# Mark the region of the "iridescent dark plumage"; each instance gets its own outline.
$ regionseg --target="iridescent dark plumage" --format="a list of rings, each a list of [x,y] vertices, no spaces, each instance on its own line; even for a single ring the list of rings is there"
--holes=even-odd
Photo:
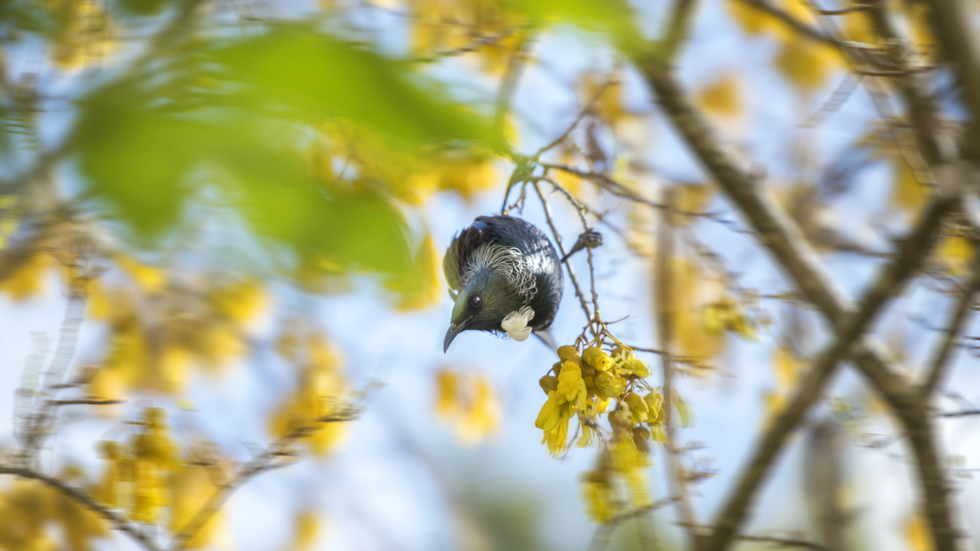
[[[520,313],[534,311],[526,326],[535,332],[547,330],[557,313],[563,289],[563,275],[558,257],[548,238],[536,227],[520,219],[507,216],[481,216],[452,240],[443,261],[443,269],[455,302],[450,327],[444,342],[444,351],[460,331],[477,330],[495,332],[506,331],[513,337],[523,340],[527,335],[501,326],[505,319],[511,320]]]

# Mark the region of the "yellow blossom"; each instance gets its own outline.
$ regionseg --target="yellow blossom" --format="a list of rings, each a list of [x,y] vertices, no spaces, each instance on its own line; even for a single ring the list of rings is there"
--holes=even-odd
[[[616,508],[614,491],[610,485],[606,473],[599,471],[589,471],[585,476],[582,487],[583,500],[586,505],[586,512],[593,521],[599,523],[606,523],[616,516]]]
[[[557,424],[559,417],[559,399],[557,391],[548,392],[547,400],[540,410],[535,422],[536,427],[547,432],[553,429]]]
[[[591,425],[586,422],[584,418],[580,417],[579,419],[581,436],[577,442],[577,446],[581,448],[587,447],[592,444],[594,436],[594,431]]]
[[[600,371],[608,371],[614,364],[612,358],[598,347],[589,347],[584,350],[582,357],[585,362]]]
[[[587,392],[585,383],[582,377],[582,371],[578,364],[571,361],[565,361],[562,366],[561,372],[558,378],[559,383],[557,389],[558,395],[571,404],[574,411],[584,411],[585,407],[586,392]]]
[[[651,425],[662,423],[664,419],[663,404],[663,395],[659,392],[655,391],[644,396],[643,400],[647,407],[647,420]]]
[[[478,377],[470,400],[457,425],[457,436],[460,441],[466,444],[471,444],[483,440],[498,430],[501,415],[499,400],[490,381],[483,377]]]
[[[597,392],[607,398],[613,398],[619,396],[628,382],[624,379],[608,372],[602,372],[597,375],[595,379],[595,385]]]
[[[457,389],[459,384],[459,376],[454,372],[447,369],[441,369],[437,375],[437,393],[435,409],[437,417],[445,419],[451,418],[460,408]]]
[[[630,392],[626,399],[632,417],[633,423],[640,423],[646,421],[648,416],[648,406],[642,397],[635,392]]]
[[[557,390],[548,393],[548,399],[542,408],[535,422],[535,426],[544,431],[544,437],[541,443],[547,443],[550,452],[554,456],[564,450],[566,445],[569,422],[571,415],[569,404],[561,399]]]
[[[547,375],[539,379],[539,385],[546,394],[549,392],[557,390],[558,386],[558,377]]]
[[[572,346],[565,345],[558,348],[557,352],[560,359],[564,362],[568,361],[581,365],[581,358],[577,350]]]

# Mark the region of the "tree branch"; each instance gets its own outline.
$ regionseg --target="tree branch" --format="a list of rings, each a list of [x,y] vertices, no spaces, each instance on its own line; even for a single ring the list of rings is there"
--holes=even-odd
[[[973,275],[957,305],[944,331],[944,335],[936,350],[930,363],[926,378],[921,390],[924,400],[928,401],[929,397],[938,385],[942,377],[952,351],[970,311],[971,304],[976,293],[980,288],[980,267],[973,266]]]
[[[297,426],[281,437],[264,452],[240,468],[238,472],[227,481],[219,486],[205,504],[177,533],[169,551],[183,551],[200,531],[220,509],[233,492],[253,478],[265,472],[287,465],[282,459],[294,457],[295,453],[288,449],[295,441],[310,435],[327,423],[346,422],[354,419],[360,414],[360,409],[354,405],[346,404],[338,413],[318,418],[309,424]]]
[[[107,520],[117,529],[121,531],[141,545],[145,549],[149,551],[163,551],[152,539],[135,525],[125,520],[122,516],[98,503],[92,497],[56,478],[45,475],[31,469],[0,466],[0,474],[12,475],[22,478],[36,480],[58,491]]]
[[[666,68],[641,61],[637,63],[656,94],[665,112],[698,158],[744,215],[776,259],[789,274],[806,298],[822,310],[840,337],[822,356],[787,411],[777,419],[758,449],[738,488],[722,511],[708,550],[721,549],[730,543],[770,462],[790,432],[831,374],[835,363],[859,337],[878,309],[902,282],[914,272],[932,239],[939,221],[955,205],[955,198],[948,194],[940,196],[930,207],[924,221],[901,246],[901,257],[882,272],[859,313],[855,315],[832,284],[799,230],[773,203],[763,196],[754,176],[743,169],[723,146],[704,116],[695,109]],[[943,473],[932,440],[931,429],[915,393],[886,364],[870,345],[860,343],[853,352],[861,369],[896,411],[908,432],[919,462],[920,483],[928,501],[932,504],[930,522],[937,548],[954,549],[955,540],[946,499]]]
[[[964,102],[971,112],[973,121],[972,129],[974,142],[980,145],[980,52],[976,38],[976,31],[972,26],[973,20],[969,5],[961,0],[932,0],[933,23],[936,28],[935,37],[940,43],[946,56],[957,65],[957,71],[964,88]]]

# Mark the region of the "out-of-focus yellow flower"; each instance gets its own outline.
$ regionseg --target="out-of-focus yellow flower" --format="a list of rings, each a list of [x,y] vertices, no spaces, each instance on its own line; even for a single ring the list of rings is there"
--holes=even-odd
[[[437,417],[444,419],[451,419],[461,408],[458,389],[459,385],[459,377],[457,373],[448,369],[442,369],[437,373],[436,384],[436,399],[435,410]]]
[[[657,391],[653,391],[644,396],[643,400],[647,407],[647,422],[651,424],[659,424],[664,421],[663,400],[663,395]]]
[[[217,288],[208,296],[216,312],[233,322],[241,324],[248,324],[255,321],[267,308],[269,304],[269,298],[259,280],[253,277],[248,277],[239,281]]]
[[[8,294],[15,300],[25,300],[44,291],[45,285],[45,277],[48,271],[53,265],[51,256],[38,252],[34,252],[4,280],[0,281],[0,291]]]
[[[586,512],[593,521],[599,523],[608,523],[617,513],[615,493],[610,484],[608,473],[601,471],[588,471],[583,475],[582,496],[586,506]]]
[[[128,256],[120,255],[115,258],[116,263],[133,279],[143,291],[149,294],[155,294],[161,292],[167,283],[167,277],[166,273],[163,269],[147,265],[139,262]]]
[[[317,512],[312,510],[302,510],[295,518],[294,533],[292,545],[290,547],[290,551],[310,551],[315,548],[316,543],[321,533],[321,519]]]
[[[133,501],[129,517],[136,522],[154,523],[158,520],[159,509],[169,505],[167,477],[170,471],[177,467],[177,446],[170,436],[165,417],[166,413],[162,408],[145,408],[142,430],[135,437],[133,443],[134,462],[133,467]]]
[[[126,382],[122,370],[114,366],[107,365],[105,366],[90,366],[85,368],[88,394],[93,397],[109,400],[123,400],[126,394]],[[119,414],[121,410],[120,405],[104,405],[94,409],[97,415],[104,417],[113,417]]]
[[[201,328],[203,332],[202,337],[201,347],[198,351],[200,358],[204,361],[203,365],[219,371],[228,366],[235,360],[244,356],[247,350],[247,344],[241,330],[230,322],[218,320],[213,320]]]
[[[451,423],[454,427],[458,440],[465,445],[471,445],[484,440],[498,431],[501,415],[500,401],[491,381],[480,373],[461,373],[448,369],[442,369],[437,373],[435,410],[438,417]]]
[[[641,507],[651,504],[650,495],[646,473],[647,459],[636,447],[635,443],[631,437],[619,439],[613,442],[611,449],[611,460],[613,468],[621,475],[626,482],[631,498],[634,507]]]
[[[476,378],[474,391],[457,425],[457,437],[463,444],[472,444],[484,440],[498,430],[501,416],[499,400],[491,383],[484,377],[480,376]]]
[[[733,117],[739,115],[741,108],[740,88],[737,75],[731,71],[723,74],[703,88],[697,92],[696,100],[706,112],[725,117]]]
[[[296,391],[287,398],[272,417],[269,426],[270,432],[277,435],[285,434],[300,427],[310,429],[303,440],[312,453],[319,456],[324,456],[338,446],[347,431],[347,423],[321,422],[322,418],[332,416],[338,412],[347,393],[347,382],[341,370],[342,358],[332,343],[323,334],[314,334],[303,338],[296,338],[290,359],[301,364],[300,380]]]
[[[813,92],[824,86],[832,70],[837,66],[841,65],[842,61],[839,53],[832,50],[827,46],[821,45],[797,35],[794,30],[794,35],[784,42],[774,62],[777,69],[800,91],[806,93]]]
[[[93,493],[94,498],[109,508],[115,509],[122,507],[125,499],[123,492],[123,483],[128,481],[125,471],[127,467],[122,444],[115,441],[101,441],[99,445],[100,455],[105,461],[100,484]]]
[[[185,386],[190,373],[190,369],[193,359],[192,352],[180,345],[167,345],[157,356],[157,373],[164,390],[173,393],[180,393]]]
[[[913,513],[906,522],[904,533],[906,542],[911,551],[933,551],[934,549],[930,535],[927,521],[921,513]]]
[[[963,276],[971,271],[976,254],[974,247],[968,239],[957,235],[945,235],[936,247],[936,255],[940,264],[950,276],[955,277]]]
[[[172,507],[170,513],[170,528],[173,533],[179,533],[204,506],[213,495],[217,489],[205,466],[182,463],[174,468],[170,476],[170,488],[172,496]],[[199,549],[211,547],[214,541],[220,533],[224,522],[224,510],[219,510],[208,520],[188,543],[187,549]]]

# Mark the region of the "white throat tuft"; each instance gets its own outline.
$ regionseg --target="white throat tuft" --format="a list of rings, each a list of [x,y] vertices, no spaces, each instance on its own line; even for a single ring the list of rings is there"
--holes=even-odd
[[[505,330],[510,338],[519,341],[523,341],[527,339],[531,332],[531,327],[527,324],[533,318],[535,314],[532,308],[528,306],[525,306],[519,310],[513,311],[506,315],[501,323],[501,327]]]

